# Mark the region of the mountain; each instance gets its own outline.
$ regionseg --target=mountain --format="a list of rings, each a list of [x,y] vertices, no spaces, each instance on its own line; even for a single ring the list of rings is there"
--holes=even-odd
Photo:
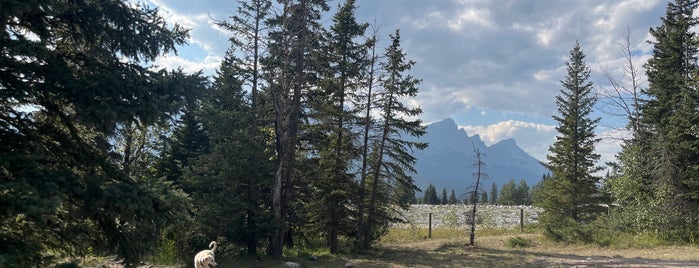
[[[431,182],[436,188],[439,195],[444,187],[449,192],[453,189],[459,196],[468,191],[472,191],[475,181],[473,174],[476,170],[474,166],[474,147],[480,150],[485,164],[484,173],[489,176],[480,184],[489,194],[493,181],[500,187],[513,178],[517,182],[524,179],[530,187],[538,183],[547,171],[539,161],[522,150],[513,139],[506,139],[490,146],[486,145],[478,135],[468,136],[465,130],[459,128],[451,118],[428,125],[426,134],[417,139],[422,142],[428,142],[429,146],[424,150],[414,152],[414,156],[417,158],[416,167],[417,174],[414,175],[416,185],[424,191]],[[418,198],[423,193],[417,193]]]

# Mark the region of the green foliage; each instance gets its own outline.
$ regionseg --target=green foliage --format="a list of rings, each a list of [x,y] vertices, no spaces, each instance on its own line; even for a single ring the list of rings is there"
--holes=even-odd
[[[516,200],[515,199],[516,188],[516,184],[514,179],[511,179],[511,180],[504,184],[501,188],[499,195],[498,203],[504,205],[515,205]]]
[[[557,130],[559,134],[556,141],[549,149],[548,162],[547,166],[552,173],[552,178],[542,181],[538,201],[544,210],[540,219],[546,235],[550,238],[561,241],[591,241],[591,228],[589,224],[600,214],[601,195],[597,186],[600,178],[593,174],[601,169],[595,165],[600,156],[594,152],[595,144],[600,140],[595,135],[594,130],[600,118],[591,118],[592,108],[596,102],[596,98],[592,91],[592,84],[589,80],[590,70],[584,62],[585,55],[577,42],[575,46],[570,53],[570,59],[567,64],[568,73],[565,79],[561,82],[563,87],[556,99],[559,115],[552,116],[558,123]]]
[[[491,189],[489,197],[490,204],[496,204],[498,201],[498,188],[496,183],[493,183],[491,187]]]
[[[178,254],[175,240],[168,238],[164,232],[162,236],[161,234],[160,244],[157,250],[153,254],[150,258],[150,261],[157,264],[163,264],[170,265],[177,264],[181,256]]]
[[[407,137],[418,137],[424,134],[426,128],[419,119],[411,120],[421,114],[422,110],[418,107],[411,107],[401,101],[407,98],[415,97],[419,90],[418,86],[421,81],[408,74],[415,62],[407,59],[401,47],[399,30],[394,33],[390,35],[391,45],[384,51],[385,61],[380,63],[381,69],[384,74],[379,82],[383,90],[377,97],[375,105],[380,118],[377,123],[377,139],[373,141],[372,150],[369,160],[369,177],[372,181],[369,193],[369,210],[367,218],[367,229],[360,232],[365,236],[373,239],[364,241],[364,248],[370,248],[368,243],[379,238],[378,234],[383,234],[391,222],[397,221],[389,214],[385,213],[391,211],[393,206],[403,206],[407,205],[398,203],[393,195],[395,189],[418,189],[413,180],[412,175],[415,171],[414,165],[417,159],[412,155],[412,150],[420,150],[427,147],[426,143],[408,139]]]
[[[482,204],[487,204],[488,202],[488,195],[486,191],[482,191],[480,197],[480,199],[479,203]]]
[[[650,34],[654,37],[653,46],[653,55],[645,65],[648,79],[648,87],[642,91],[647,97],[640,107],[641,131],[627,144],[621,165],[625,173],[619,176],[618,184],[626,184],[634,187],[629,190],[638,197],[620,201],[633,203],[636,199],[658,201],[631,207],[627,214],[630,218],[652,208],[663,211],[662,217],[651,217],[654,221],[641,228],[650,227],[670,240],[689,241],[694,239],[699,221],[699,167],[699,139],[696,134],[696,127],[699,122],[699,113],[696,108],[699,104],[699,97],[696,90],[697,56],[699,48],[694,29],[698,22],[693,13],[697,6],[697,1],[678,0],[668,3],[666,15],[661,25],[650,30]],[[615,187],[617,196],[625,194]]]
[[[459,216],[460,216],[457,212],[455,208],[452,207],[449,211],[444,214],[442,218],[442,223],[446,226],[450,228],[456,228],[461,227],[459,223]]]
[[[443,188],[443,190],[441,194],[441,197],[439,198],[440,202],[438,203],[443,204],[447,204],[448,202],[448,197],[447,193],[446,188]]]
[[[456,196],[455,194],[455,190],[454,192],[453,188],[449,197],[448,204],[453,204],[451,205],[458,204],[459,202],[459,201]]]
[[[502,186],[502,187],[498,201],[499,204],[506,205],[531,205],[532,203],[530,192],[530,189],[525,180],[522,180],[517,184],[514,179],[512,179]]]
[[[180,209],[172,192],[168,183],[152,177],[148,171],[152,163],[148,153],[126,150],[114,140],[137,140],[117,136],[117,128],[126,127],[143,137],[149,128],[172,113],[182,92],[174,83],[180,78],[174,72],[156,71],[137,63],[147,62],[185,42],[188,33],[179,26],[168,27],[156,11],[145,6],[132,6],[120,1],[84,1],[67,3],[62,1],[21,2],[11,1],[2,5],[3,32],[0,36],[3,52],[0,58],[3,70],[0,80],[3,90],[0,100],[0,196],[2,218],[0,222],[0,253],[4,267],[40,266],[44,261],[42,253],[49,252],[60,257],[85,254],[87,249],[93,247],[99,252],[117,253],[124,258],[127,266],[132,266],[153,247],[158,235],[159,227]]]
[[[429,184],[427,189],[425,191],[422,202],[424,204],[430,204],[434,205],[436,204],[440,204],[441,202],[437,194],[436,189],[432,184]]]
[[[504,243],[505,246],[511,248],[525,248],[529,247],[533,245],[533,243],[530,239],[524,238],[520,236],[515,236],[517,237],[512,237],[506,240]]]
[[[86,1],[67,3],[52,0],[33,3],[9,2],[2,11],[4,30],[1,36],[3,71],[0,82],[5,90],[0,103],[0,198],[2,218],[0,222],[0,267],[39,267],[58,257],[116,254],[132,267],[147,255],[159,263],[190,262],[191,256],[213,239],[232,253],[245,246],[250,256],[267,246],[271,255],[280,256],[284,240],[326,237],[330,252],[337,253],[337,242],[347,242],[364,234],[369,245],[387,232],[397,210],[414,201],[416,188],[412,179],[415,161],[411,151],[426,147],[410,137],[425,134],[420,121],[406,119],[418,117],[422,110],[402,103],[417,94],[419,81],[408,74],[415,63],[404,58],[398,30],[392,36],[376,77],[373,67],[378,58],[368,51],[376,48],[375,38],[363,39],[368,24],[354,21],[355,2],[350,0],[340,6],[331,26],[325,30],[319,22],[328,5],[320,0],[279,3],[280,13],[271,16],[271,0],[238,1],[238,13],[228,22],[220,21],[216,24],[236,34],[218,72],[212,80],[201,75],[147,68],[148,62],[184,43],[188,32],[177,25],[169,27],[153,8],[119,1]],[[356,169],[358,162],[365,162],[360,175]],[[357,132],[358,126],[365,127],[365,134]],[[445,190],[440,201],[448,202]],[[374,84],[380,85],[380,90],[371,91]]]

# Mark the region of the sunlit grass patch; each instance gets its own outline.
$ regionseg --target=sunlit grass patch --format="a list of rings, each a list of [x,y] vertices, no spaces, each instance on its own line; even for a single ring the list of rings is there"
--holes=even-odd
[[[388,231],[386,235],[381,238],[381,242],[388,243],[394,243],[414,241],[424,240],[429,238],[429,228],[393,228]],[[437,239],[444,238],[462,238],[468,236],[468,230],[459,228],[437,228],[432,230],[431,238]]]

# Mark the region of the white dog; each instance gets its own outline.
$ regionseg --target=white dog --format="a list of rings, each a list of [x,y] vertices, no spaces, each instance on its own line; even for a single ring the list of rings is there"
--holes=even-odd
[[[215,261],[215,259],[214,252],[217,246],[217,242],[213,241],[209,244],[209,250],[203,250],[196,254],[194,258],[194,264],[195,268],[214,268],[218,265]]]

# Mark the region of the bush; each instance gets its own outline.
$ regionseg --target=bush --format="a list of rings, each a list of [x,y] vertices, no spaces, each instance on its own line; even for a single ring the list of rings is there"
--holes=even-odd
[[[505,246],[511,248],[523,248],[530,247],[534,243],[529,239],[518,236],[516,237],[512,237],[505,241]]]
[[[171,239],[167,238],[164,233],[161,237],[160,245],[155,254],[151,257],[151,261],[158,264],[175,264],[179,262],[176,245],[176,241]]]

